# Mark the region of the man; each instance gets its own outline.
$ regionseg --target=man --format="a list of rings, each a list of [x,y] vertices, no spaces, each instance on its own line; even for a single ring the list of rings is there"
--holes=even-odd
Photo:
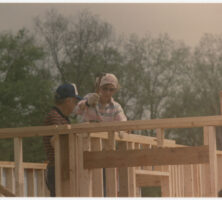
[[[59,125],[70,124],[69,116],[73,111],[78,101],[82,99],[78,94],[77,88],[75,84],[74,84],[66,83],[68,84],[63,84],[58,87],[55,94],[55,105],[47,115],[45,121],[44,125]],[[47,170],[46,183],[50,191],[50,196],[55,198],[55,160],[53,144],[53,137],[51,136],[44,136],[43,139],[44,144],[47,156],[48,162]]]

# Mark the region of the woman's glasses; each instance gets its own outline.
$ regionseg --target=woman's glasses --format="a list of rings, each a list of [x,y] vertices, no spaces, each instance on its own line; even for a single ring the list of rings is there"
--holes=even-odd
[[[116,88],[102,87],[101,89],[106,92],[107,91],[113,92],[117,89]]]

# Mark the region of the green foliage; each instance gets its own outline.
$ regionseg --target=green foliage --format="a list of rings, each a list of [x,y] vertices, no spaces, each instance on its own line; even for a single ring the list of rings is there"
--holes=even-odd
[[[21,127],[26,126],[41,125],[42,123],[44,114],[51,104],[52,86],[51,76],[48,71],[44,67],[43,62],[45,54],[42,47],[35,44],[35,40],[29,33],[29,32],[23,29],[14,35],[10,33],[4,33],[0,35],[0,89],[1,93],[0,98],[0,105],[1,121],[0,128]],[[7,140],[1,141],[0,150],[2,152],[8,152],[1,155],[2,159],[11,160],[13,157],[13,149],[12,142]],[[30,142],[24,144],[24,148],[30,148],[30,151],[34,151],[38,152],[41,147],[42,149],[42,144],[33,138]],[[35,145],[31,144],[35,142]]]

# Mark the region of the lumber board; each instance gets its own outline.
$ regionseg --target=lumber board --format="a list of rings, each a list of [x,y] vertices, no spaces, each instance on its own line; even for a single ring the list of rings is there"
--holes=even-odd
[[[0,194],[2,194],[6,197],[16,197],[16,195],[6,188],[1,184],[0,185]]]
[[[144,166],[151,165],[149,166],[156,165],[166,165],[187,164],[191,164],[204,163],[209,162],[209,150],[208,146],[199,146],[195,147],[189,147],[167,148],[150,149],[140,150],[112,151],[96,152],[92,152],[84,151],[84,168],[109,168],[118,167],[116,168],[125,167]]]
[[[0,129],[0,138],[25,137],[42,136],[62,134],[75,133],[103,132],[108,130],[111,131],[122,131],[141,130],[161,128],[165,129],[180,128],[191,128],[195,127],[214,126],[222,126],[222,115],[216,116],[195,117],[179,118],[158,119],[146,120],[139,120],[125,121],[117,122],[119,121],[111,122],[89,123],[73,124],[68,126],[66,125],[39,126],[32,127],[10,128],[6,128]]]
[[[37,163],[23,162],[23,168],[26,169],[46,169],[47,165],[47,163]],[[15,168],[15,162],[9,161],[0,161],[0,167],[5,168]]]
[[[24,196],[24,169],[22,164],[23,162],[23,153],[22,142],[22,138],[17,137],[15,138],[14,139],[14,147],[15,171],[15,190],[16,196]]]
[[[157,139],[156,137],[146,136],[139,135],[126,133],[127,132],[123,132],[121,133],[122,137],[119,137],[119,134],[116,134],[115,136],[115,140],[118,141],[135,142],[133,143],[147,144],[157,146]],[[91,133],[89,137],[96,138],[108,139],[108,133],[106,132],[102,132],[100,133]],[[170,147],[174,147],[178,145],[176,143],[175,145],[175,140],[164,139],[164,142],[165,146]]]

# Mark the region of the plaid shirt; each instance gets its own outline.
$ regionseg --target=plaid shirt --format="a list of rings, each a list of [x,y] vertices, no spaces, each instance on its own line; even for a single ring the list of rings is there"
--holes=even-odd
[[[50,125],[59,125],[70,124],[70,122],[69,118],[68,118],[62,114],[62,113],[57,107],[53,107],[49,113],[47,115],[45,119],[44,124],[45,125],[49,126]],[[55,160],[55,156],[54,149],[51,144],[50,142],[50,138],[51,140],[52,136],[44,136],[43,138],[43,142],[44,144],[47,157],[48,161],[50,166],[54,166]]]
[[[103,106],[99,103],[94,107],[87,107],[83,110],[82,110],[79,108],[80,104],[85,104],[87,97],[87,95],[86,94],[85,100],[81,100],[78,104],[75,112],[79,115],[78,117],[79,121],[84,122],[100,122],[105,121],[103,122],[114,121],[127,121],[127,119],[122,108],[120,104],[113,100],[113,97],[110,102],[111,103],[106,104],[105,107],[101,107]]]

